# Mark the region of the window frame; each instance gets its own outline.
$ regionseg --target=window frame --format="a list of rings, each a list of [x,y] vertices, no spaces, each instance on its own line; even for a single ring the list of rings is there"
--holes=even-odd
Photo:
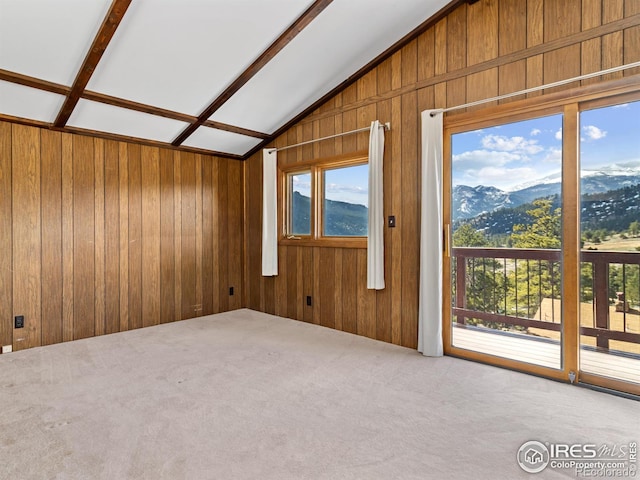
[[[284,165],[279,165],[278,172],[278,213],[279,237],[278,241],[280,245],[314,246],[352,248],[367,248],[367,236],[344,237],[323,235],[324,175],[324,171],[335,169],[368,164],[368,150],[361,150],[356,152],[330,157],[305,161]],[[289,186],[289,176],[293,174],[311,172],[311,204],[310,235],[298,235],[289,233],[290,225],[290,212],[291,196]]]

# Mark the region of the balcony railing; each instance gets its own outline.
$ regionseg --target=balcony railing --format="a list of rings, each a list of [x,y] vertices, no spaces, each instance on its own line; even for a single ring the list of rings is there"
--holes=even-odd
[[[538,332],[558,332],[562,331],[561,314],[561,270],[562,252],[555,249],[526,249],[457,247],[452,249],[453,265],[453,282],[452,309],[455,322],[460,325],[475,324],[496,329],[528,333],[532,329]],[[609,340],[640,345],[640,312],[637,307],[640,293],[640,253],[628,252],[581,251],[583,279],[581,287],[581,325],[580,332],[583,337],[594,337],[598,349],[609,349]],[[617,343],[615,349],[625,351],[624,344]],[[615,283],[616,289],[612,296],[610,287]]]

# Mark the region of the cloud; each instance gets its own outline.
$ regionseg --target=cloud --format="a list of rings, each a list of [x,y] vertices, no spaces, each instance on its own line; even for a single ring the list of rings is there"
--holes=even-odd
[[[598,128],[598,127],[591,125],[586,125],[582,129],[587,139],[592,140],[598,140],[604,138],[607,134],[607,132]]]
[[[531,136],[536,136],[540,134],[541,132],[541,130],[536,128],[534,128],[530,133]]]
[[[620,167],[625,168],[627,168],[640,169],[640,159],[633,159],[635,160],[631,160],[623,162],[619,162],[617,163]]]
[[[310,175],[306,175],[302,176],[300,175],[296,175],[292,177],[293,181],[293,190],[308,194],[310,192],[311,188]]]
[[[484,167],[493,166],[503,166],[514,161],[518,161],[522,159],[521,155],[508,152],[504,152],[487,150],[473,150],[471,151],[466,151],[460,154],[453,155],[452,160],[456,170],[476,170]]]
[[[348,185],[332,183],[327,183],[325,186],[326,199],[334,201],[338,201],[361,205],[368,206],[368,189],[366,188],[354,185]]]
[[[536,140],[529,140],[519,136],[509,137],[498,135],[488,135],[482,138],[481,143],[484,148],[506,152],[516,152],[531,155],[538,153],[543,150]]]
[[[560,128],[555,134],[555,138],[558,140],[562,140],[562,128]]]
[[[501,189],[508,189],[514,183],[514,179],[521,181],[539,177],[539,172],[532,168],[526,167],[508,168],[491,166],[487,166],[477,170],[469,170],[465,172],[465,178],[461,179],[457,183],[472,185],[491,185]]]
[[[547,153],[546,157],[542,160],[544,161],[542,162],[549,163],[561,164],[562,160],[562,149],[558,148],[550,148]]]
[[[613,108],[628,108],[629,106],[629,104],[627,103],[623,103],[625,104],[614,105]]]
[[[353,185],[346,185],[331,183],[325,185],[325,190],[328,192],[343,193],[366,194],[368,193],[368,189],[361,187]]]

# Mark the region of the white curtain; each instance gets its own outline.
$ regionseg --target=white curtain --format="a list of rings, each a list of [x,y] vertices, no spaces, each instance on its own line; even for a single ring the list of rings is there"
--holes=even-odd
[[[420,265],[418,351],[427,356],[443,356],[442,325],[442,277],[443,269],[442,248],[443,232],[442,209],[442,111],[428,110],[422,113],[422,143],[421,210]]]
[[[278,272],[277,209],[277,151],[274,149],[263,149],[263,206],[262,229],[262,276],[277,276]]]
[[[369,206],[368,211],[368,236],[367,259],[367,288],[379,290],[385,288],[384,275],[384,222],[383,199],[383,165],[384,143],[384,128],[377,119],[371,124],[369,144],[369,173],[368,186],[369,190],[368,197]]]

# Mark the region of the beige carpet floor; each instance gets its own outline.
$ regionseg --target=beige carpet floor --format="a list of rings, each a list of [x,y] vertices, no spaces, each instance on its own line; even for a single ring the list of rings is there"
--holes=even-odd
[[[0,355],[0,479],[280,479],[518,479],[575,478],[575,471],[547,469],[539,474],[527,474],[518,467],[515,453],[526,440],[617,444],[640,441],[640,402],[450,357],[426,359],[415,351],[332,330],[244,309],[228,313],[63,344]]]

